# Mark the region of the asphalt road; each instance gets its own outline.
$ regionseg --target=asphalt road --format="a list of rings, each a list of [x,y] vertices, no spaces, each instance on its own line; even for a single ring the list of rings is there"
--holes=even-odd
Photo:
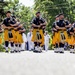
[[[37,54],[32,52],[24,51],[26,52],[12,54],[8,53],[10,54],[4,53],[0,53],[0,75],[75,75],[75,54],[70,54],[68,51],[63,54],[56,54],[52,51],[45,52],[41,53],[37,53]]]

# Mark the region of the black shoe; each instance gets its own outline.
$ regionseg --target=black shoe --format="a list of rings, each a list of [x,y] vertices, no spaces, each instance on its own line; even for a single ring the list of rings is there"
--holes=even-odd
[[[42,51],[35,50],[32,52],[38,53],[42,53]]]
[[[69,52],[72,53],[74,52]]]
[[[15,50],[13,51],[16,53],[19,51]]]
[[[36,50],[34,50],[32,51],[37,53],[39,51]]]
[[[72,53],[75,54],[75,52]]]
[[[20,51],[24,51],[26,50],[22,50]]]
[[[61,53],[65,53],[62,51],[58,52]]]
[[[10,51],[10,53],[14,53],[14,51]]]
[[[5,51],[5,53],[9,53],[9,51]]]
[[[60,53],[58,51],[54,51],[54,53]]]
[[[38,52],[38,53],[42,53],[42,50],[41,50],[39,51]]]
[[[22,51],[17,51],[20,53]]]

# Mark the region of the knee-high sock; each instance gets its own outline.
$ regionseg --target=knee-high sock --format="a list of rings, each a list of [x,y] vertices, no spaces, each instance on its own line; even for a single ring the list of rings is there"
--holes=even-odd
[[[21,51],[21,44],[18,45],[18,50]]]
[[[11,51],[14,51],[14,43],[13,42],[9,43],[11,44]]]
[[[8,41],[5,41],[5,45],[6,51],[8,51],[8,47],[9,43]]]
[[[18,44],[15,44],[15,50],[18,51]]]

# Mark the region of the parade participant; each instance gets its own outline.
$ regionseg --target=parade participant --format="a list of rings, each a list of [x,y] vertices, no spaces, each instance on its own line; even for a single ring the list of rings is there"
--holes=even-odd
[[[56,28],[56,23],[59,22],[59,15],[56,15],[55,17],[55,21],[52,26],[52,35],[53,33],[52,40],[52,44],[54,47],[54,52],[57,53],[58,53],[59,49],[58,51],[58,47],[59,43],[57,39],[58,39],[58,32]]]
[[[68,29],[69,37],[68,42],[70,49],[70,53],[75,53],[75,23],[73,23],[72,27]]]
[[[29,33],[28,31],[27,36],[28,45],[28,49],[29,51],[34,50],[34,43],[31,41],[32,37],[32,30],[34,29],[29,29]]]
[[[23,36],[25,32],[25,28],[22,26],[23,27],[19,28],[19,39],[21,39],[19,42],[19,51],[23,51],[22,48],[23,50],[22,46],[22,43],[25,43],[23,39]],[[25,38],[24,37],[24,39],[25,39]]]
[[[68,31],[70,27],[71,29],[72,25],[69,21],[69,20],[66,19],[68,18],[64,19],[66,24],[65,28],[66,26],[67,35],[68,35],[65,42],[64,46],[64,50],[68,50],[69,48],[69,44],[68,43],[69,39],[69,35]]]
[[[35,47],[35,51],[42,52],[42,47],[44,44],[44,37],[43,28],[42,30],[43,26],[46,26],[46,22],[41,16],[40,12],[38,12],[37,11],[36,16],[32,21],[33,32],[32,36],[33,34],[32,39],[33,43],[34,41]]]
[[[58,35],[57,36],[58,38],[57,39],[59,43],[59,53],[64,53],[64,45],[66,41],[68,38],[67,31],[66,30],[68,25],[70,25],[66,23],[64,19],[64,15],[63,14],[59,14],[59,22],[56,22],[56,28],[58,31]]]
[[[0,35],[1,33],[0,38],[0,44],[2,44],[2,32],[3,34],[2,24],[0,24]]]
[[[17,20],[17,24],[16,22],[17,26],[14,26],[15,33],[15,37],[14,41],[15,45],[15,52],[20,52],[21,50],[21,44],[23,43],[23,39],[22,34],[23,32],[24,34],[25,30],[23,26],[20,22],[18,18]]]
[[[15,31],[14,30],[12,26],[12,25],[16,24],[16,22],[11,15],[11,12],[9,11],[7,11],[6,16],[8,16],[4,19],[3,23],[4,33],[4,38],[6,50],[7,53],[8,51],[8,46],[10,42],[11,44],[11,54],[13,52],[14,48],[14,43],[13,45]]]
[[[45,36],[44,34],[45,40],[45,51],[48,51],[49,48],[50,36],[48,33],[48,31],[45,31]]]

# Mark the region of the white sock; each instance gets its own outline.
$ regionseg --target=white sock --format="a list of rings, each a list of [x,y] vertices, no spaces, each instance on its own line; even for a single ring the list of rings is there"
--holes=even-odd
[[[19,47],[19,51],[23,50],[21,49],[23,48]]]
[[[6,47],[6,51],[8,51],[8,47]]]
[[[11,47],[11,51],[14,51],[14,47]]]
[[[74,52],[74,49],[70,49],[70,52]]]
[[[14,44],[14,50],[17,50],[17,48]]]
[[[60,51],[64,52],[64,48],[60,48]]]
[[[23,50],[22,49],[22,44],[19,48],[19,51]]]

